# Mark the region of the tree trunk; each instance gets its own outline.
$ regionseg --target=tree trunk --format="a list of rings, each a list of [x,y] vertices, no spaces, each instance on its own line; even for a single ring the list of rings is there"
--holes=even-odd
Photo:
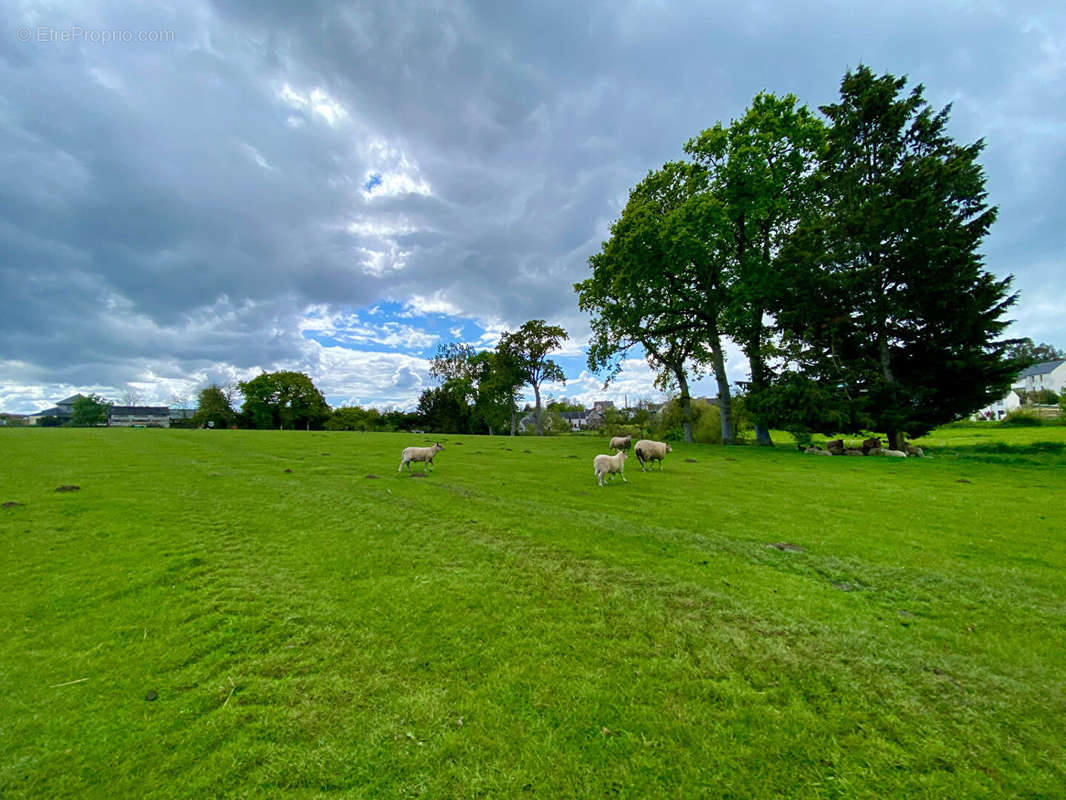
[[[886,432],[889,443],[889,449],[905,451],[905,433],[901,431],[890,430]]]
[[[731,404],[731,397],[728,380],[726,373],[724,356],[718,334],[714,332],[711,336],[712,365],[718,388],[718,397],[723,444],[735,444],[735,438]]]
[[[683,368],[676,368],[675,373],[680,389],[679,403],[682,416],[682,420],[684,439],[685,443],[693,443],[691,398],[689,388]]]
[[[749,342],[749,361],[751,376],[750,388],[756,392],[766,387],[766,369],[764,361],[759,350],[760,342]],[[762,426],[757,419],[754,424],[757,444],[761,446],[774,446],[769,431]]]
[[[542,420],[541,415],[541,398],[538,384],[534,384],[535,398],[536,401],[534,415],[535,413],[535,424],[537,436],[543,436]]]
[[[512,400],[511,407],[511,412],[510,435],[513,437],[517,435],[517,415],[515,405]]]

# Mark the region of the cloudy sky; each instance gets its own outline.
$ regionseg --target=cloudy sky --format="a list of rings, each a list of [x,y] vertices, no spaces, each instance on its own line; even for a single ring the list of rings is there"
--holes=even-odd
[[[843,72],[860,64],[925,84],[932,105],[953,104],[950,134],[963,143],[984,137],[988,190],[1001,215],[984,247],[988,269],[1013,276],[1020,296],[1011,333],[1066,348],[1066,3],[1018,0],[763,2],[385,2],[16,2],[3,5],[0,43],[0,411],[32,413],[78,390],[166,405],[213,382],[233,382],[283,368],[307,372],[332,403],[410,408],[428,384],[427,362],[440,342],[461,341],[486,346],[532,317],[562,324],[574,337],[560,358],[569,380],[551,393],[581,399],[657,397],[647,367],[636,357],[609,390],[585,370],[583,348],[589,327],[572,291],[632,188],[648,171],[682,155],[682,143],[708,126],[740,117],[756,92],[794,93],[811,108],[835,100]],[[731,359],[730,378],[745,378],[743,360]]]

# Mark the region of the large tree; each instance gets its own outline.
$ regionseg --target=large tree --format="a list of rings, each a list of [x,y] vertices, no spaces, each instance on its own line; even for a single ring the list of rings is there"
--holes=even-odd
[[[452,342],[440,345],[431,363],[430,372],[453,391],[461,394],[470,405],[470,423],[475,432],[487,431],[491,436],[515,419],[516,395],[524,380],[509,354],[497,351],[479,351],[466,344]]]
[[[1008,355],[1023,363],[1025,367],[1031,366],[1039,363],[1066,358],[1066,351],[1046,343],[1037,344],[1030,338],[1026,337],[1011,344],[1007,350]]]
[[[830,124],[818,174],[825,212],[803,223],[790,241],[782,263],[788,267],[787,291],[777,297],[776,317],[790,335],[795,371],[781,380],[802,392],[827,393],[837,398],[834,424],[846,424],[841,430],[873,429],[887,434],[893,447],[899,447],[906,432],[914,436],[969,413],[1003,394],[1019,364],[1004,354],[1009,342],[996,340],[1009,322],[1001,316],[1016,298],[1008,292],[1011,278],[997,279],[983,268],[979,247],[997,213],[987,202],[984,173],[977,160],[984,143],[957,145],[946,133],[950,107],[935,113],[924,99],[921,84],[904,94],[906,79],[876,74],[862,65],[841,81],[840,102],[821,107]]]
[[[691,158],[708,171],[711,189],[720,200],[727,219],[732,280],[722,313],[722,327],[742,348],[750,363],[749,398],[756,397],[771,383],[770,359],[776,354],[774,320],[766,314],[775,295],[780,292],[781,276],[778,261],[780,251],[803,217],[811,212],[816,195],[812,176],[825,131],[823,123],[791,94],[781,98],[762,92],[755,97],[743,117],[726,127],[719,123],[688,142],[684,148]],[[773,444],[764,420],[755,415],[756,442],[765,445]]]
[[[263,373],[249,381],[240,383],[239,387],[245,398],[242,413],[245,423],[254,428],[269,429],[318,428],[330,416],[330,409],[323,396],[308,376],[301,372]]]
[[[70,424],[77,427],[107,425],[111,404],[95,393],[88,396],[80,396],[73,402]]]
[[[647,176],[632,191],[620,218],[611,225],[611,236],[589,260],[593,276],[575,285],[581,309],[592,313],[593,340],[589,352],[590,369],[610,368],[608,380],[617,373],[621,357],[636,344],[643,348],[660,374],[674,378],[681,388],[683,405],[687,397],[687,370],[709,363],[718,386],[723,441],[731,444],[734,438],[729,385],[725,370],[722,322],[732,279],[728,219],[720,200],[711,192],[710,173],[703,165],[672,161]],[[686,438],[691,437],[691,410],[685,409],[687,421]]]
[[[547,356],[558,349],[570,337],[561,326],[548,325],[544,319],[527,321],[516,332],[505,332],[498,343],[497,351],[502,359],[514,369],[524,382],[533,388],[536,402],[535,407],[536,432],[538,436],[543,436],[542,407],[540,388],[545,381],[557,381],[565,383],[565,374],[560,366]]]
[[[198,397],[197,410],[192,419],[194,425],[199,426],[221,428],[229,428],[236,420],[236,414],[223,388],[214,383],[200,391]]]

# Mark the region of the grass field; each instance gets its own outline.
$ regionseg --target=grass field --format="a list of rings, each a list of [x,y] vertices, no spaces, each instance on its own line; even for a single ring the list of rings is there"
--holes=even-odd
[[[605,445],[595,438],[438,437],[446,447],[428,478],[397,474],[400,450],[428,437],[385,434],[226,431],[17,429],[0,431],[0,795],[7,797],[736,797],[1066,797],[1066,427],[1013,430],[987,426],[941,429],[923,441],[933,459],[820,458],[784,448],[677,446],[661,472],[642,473],[631,458],[624,482],[596,487],[590,462]]]

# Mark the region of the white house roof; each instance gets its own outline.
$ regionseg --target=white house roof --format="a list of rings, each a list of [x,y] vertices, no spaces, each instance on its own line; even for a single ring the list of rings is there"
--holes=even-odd
[[[1057,359],[1036,364],[1022,371],[1017,377],[1023,378],[1047,374],[1051,373],[1060,366],[1066,363],[1066,359]]]

